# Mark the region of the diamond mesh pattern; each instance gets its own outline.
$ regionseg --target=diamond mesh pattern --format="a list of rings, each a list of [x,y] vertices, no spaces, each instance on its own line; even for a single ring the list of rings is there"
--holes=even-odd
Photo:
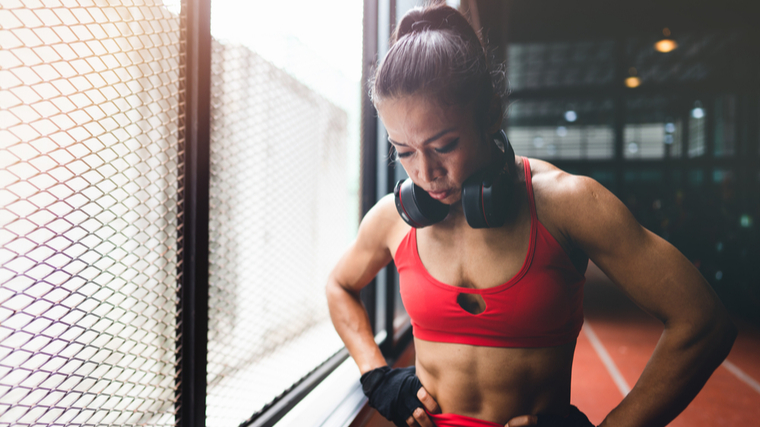
[[[0,0],[0,284],[0,425],[174,425],[175,410],[177,251],[177,224],[179,56],[179,17],[157,1],[31,1]]]
[[[343,346],[329,321],[323,289],[329,271],[345,248],[345,230],[348,194],[345,189],[346,171],[347,114],[244,46],[214,42],[212,60],[212,102],[210,232],[210,276],[207,426],[237,426]]]

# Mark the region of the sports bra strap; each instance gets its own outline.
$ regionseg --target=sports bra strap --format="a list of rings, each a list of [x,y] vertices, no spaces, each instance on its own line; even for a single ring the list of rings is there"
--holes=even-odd
[[[526,183],[527,191],[529,199],[529,203],[530,211],[533,222],[537,221],[537,215],[535,205],[532,183],[532,179],[529,161],[527,157],[522,157],[523,161]]]

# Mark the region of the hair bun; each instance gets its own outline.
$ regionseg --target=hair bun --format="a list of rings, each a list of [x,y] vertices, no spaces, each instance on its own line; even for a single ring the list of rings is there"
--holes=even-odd
[[[501,120],[503,113],[502,67],[499,63],[494,67],[489,59],[489,53],[478,33],[461,13],[455,9],[442,4],[409,10],[401,19],[391,39],[391,44],[370,82],[370,96],[376,107],[384,99],[392,99],[407,95],[420,94],[446,105],[457,105],[472,108],[477,120],[477,126],[482,130],[490,129]]]
[[[425,8],[416,8],[411,10],[403,17],[396,30],[392,42],[394,43],[405,35],[412,33],[417,33],[430,30],[448,29],[468,38],[474,35],[482,46],[482,42],[473,28],[463,15],[453,8],[444,4]]]
[[[411,28],[411,32],[416,32],[423,31],[430,28],[432,25],[432,23],[426,20],[422,20],[412,23]]]

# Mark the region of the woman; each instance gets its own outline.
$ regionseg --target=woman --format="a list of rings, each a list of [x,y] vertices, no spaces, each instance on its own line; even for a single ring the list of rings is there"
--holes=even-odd
[[[618,199],[591,178],[570,175],[545,162],[515,156],[506,142],[496,143],[503,113],[502,98],[479,37],[459,12],[443,5],[409,11],[399,23],[390,51],[377,69],[371,95],[398,158],[411,180],[378,202],[362,220],[357,239],[334,268],[326,287],[333,324],[362,372],[362,385],[371,405],[398,425],[422,426],[589,425],[588,419],[570,404],[571,369],[576,340],[582,323],[582,289],[587,261],[592,259],[634,302],[664,322],[665,330],[644,372],[627,397],[606,417],[602,426],[664,426],[686,407],[729,351],[736,333],[722,305],[698,271],[671,245],[641,227]],[[412,320],[416,353],[415,368],[390,370],[374,341],[367,315],[359,299],[359,291],[392,259],[399,270],[402,299]],[[507,206],[494,222],[471,226],[485,197],[473,206],[467,203],[473,179],[479,193],[493,190],[493,203]],[[415,202],[432,208],[428,227],[413,216]]]

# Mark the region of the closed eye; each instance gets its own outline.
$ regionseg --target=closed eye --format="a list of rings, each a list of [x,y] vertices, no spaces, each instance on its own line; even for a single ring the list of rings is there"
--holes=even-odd
[[[396,157],[401,158],[406,158],[412,155],[413,152],[400,152],[397,150],[395,150],[396,154]]]
[[[457,146],[459,142],[459,138],[456,138],[450,143],[442,147],[438,148],[435,149],[436,152],[441,153],[448,153],[454,150]]]

